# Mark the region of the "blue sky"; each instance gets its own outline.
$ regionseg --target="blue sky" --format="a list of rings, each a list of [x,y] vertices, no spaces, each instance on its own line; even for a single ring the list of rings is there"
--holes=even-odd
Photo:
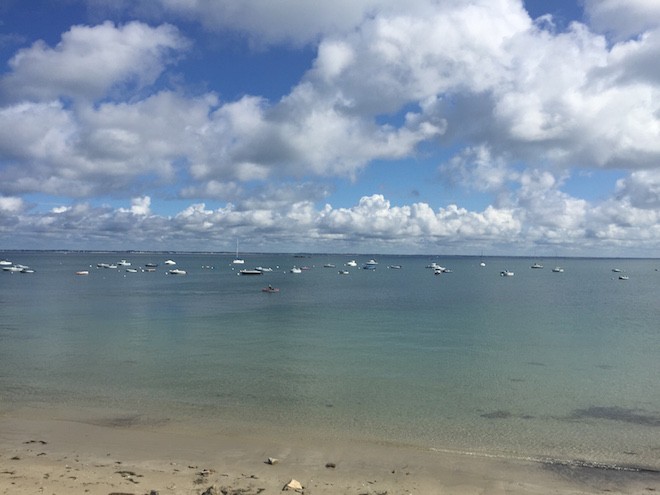
[[[658,256],[660,245],[660,78],[660,4],[654,0],[521,1],[517,0],[414,0],[404,3],[393,0],[284,1],[68,0],[7,1],[0,8],[0,249],[140,249],[231,250],[238,238],[245,251],[551,255]]]

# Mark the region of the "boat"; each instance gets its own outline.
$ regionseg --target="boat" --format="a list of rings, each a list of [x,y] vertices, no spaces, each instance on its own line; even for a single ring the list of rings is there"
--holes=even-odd
[[[514,271],[504,270],[500,272],[500,276],[505,277],[510,277],[514,276]]]
[[[75,274],[80,276],[89,275],[89,271],[87,270],[83,270],[75,272]]]
[[[619,275],[618,279],[621,280],[629,280],[629,277],[626,275]]]
[[[270,286],[262,288],[262,292],[271,293],[277,293],[279,292],[279,288],[275,288],[269,285]]]
[[[364,264],[362,268],[366,270],[374,270],[376,269],[376,265],[370,264],[366,263],[368,264]]]
[[[372,266],[378,265],[378,262],[373,259],[371,259],[364,264]]]
[[[613,267],[612,272],[618,273],[622,271],[622,270],[618,268],[614,268]]]
[[[241,275],[261,275],[264,273],[260,270],[256,269],[243,269],[239,271],[240,276]]]
[[[400,269],[403,267],[400,265],[389,265],[388,268],[391,269]]]
[[[145,268],[155,268],[159,265],[156,263],[146,263],[145,266]]]
[[[531,265],[532,270],[533,269],[542,269],[545,267],[540,263],[537,262]]]
[[[127,268],[125,271],[129,273],[137,273],[138,271],[137,269],[133,268]]]
[[[341,275],[348,275],[349,273],[349,271],[347,270],[341,270],[337,272]]]
[[[24,268],[28,268],[27,267],[23,267],[19,265],[14,265],[10,266],[5,266],[4,265],[3,270],[11,273],[16,273],[21,272]]]
[[[236,242],[236,254],[235,258],[232,262],[232,264],[244,264],[245,262],[245,260],[239,258],[238,255],[238,239]]]
[[[185,275],[188,273],[184,270],[180,269],[172,269],[167,272],[167,273],[171,275]]]
[[[126,261],[128,260],[122,259],[116,264],[119,266],[131,266],[131,262]]]
[[[486,265],[487,264],[483,261],[481,261],[480,264],[481,267],[485,267]]]
[[[328,263],[323,265],[325,269],[326,268],[334,268],[337,266],[334,264]]]
[[[5,260],[0,260],[0,266],[11,266],[13,263],[11,261]]]
[[[551,270],[553,271],[551,272],[559,273],[563,273],[564,271],[565,270],[561,267],[557,266]]]
[[[176,262],[170,259],[169,259],[165,261],[164,264],[169,265],[176,265]]]
[[[272,268],[268,267],[263,267],[259,266],[254,269],[261,271],[262,272],[272,272],[273,270]]]
[[[353,267],[357,267],[357,262],[355,260],[351,260],[345,264],[348,266]]]
[[[298,274],[302,273],[302,269],[294,266],[295,267],[291,268],[290,273],[297,274]]]

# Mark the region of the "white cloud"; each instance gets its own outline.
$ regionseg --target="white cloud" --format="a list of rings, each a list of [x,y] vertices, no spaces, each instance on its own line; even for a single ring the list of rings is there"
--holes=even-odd
[[[660,25],[660,3],[655,0],[585,0],[585,11],[590,21],[591,26],[598,31],[609,34],[616,40],[632,37]]]
[[[133,22],[118,27],[109,21],[97,26],[75,26],[62,35],[62,41],[54,48],[50,48],[42,41],[35,42],[31,47],[20,50],[9,62],[12,72],[1,81],[0,88],[5,95],[15,100],[25,99],[49,100],[61,97],[94,99],[104,96],[116,86],[140,88],[152,84],[161,73],[169,61],[171,52],[186,49],[187,43],[173,26],[165,25],[153,28],[139,22]]]
[[[12,197],[0,196],[0,212],[5,213],[18,213],[22,211],[25,206],[22,198],[16,197]]]

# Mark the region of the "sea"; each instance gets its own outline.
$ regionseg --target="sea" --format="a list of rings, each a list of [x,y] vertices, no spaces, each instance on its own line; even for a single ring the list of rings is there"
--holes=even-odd
[[[636,470],[660,470],[660,259],[624,259],[361,255],[339,254],[244,254],[245,265],[234,265],[232,253],[50,252],[0,252],[0,258],[30,267],[34,273],[0,272],[0,414],[39,414],[61,419],[107,416],[117,423],[190,424],[211,428],[238,422],[291,431],[311,431],[334,438],[397,443],[445,452]],[[240,268],[270,268],[261,275],[239,275]],[[132,265],[103,268],[96,265],[116,263],[124,259]],[[361,268],[372,257],[378,263],[373,271]],[[431,263],[448,269],[436,276]],[[186,271],[185,275],[167,274],[172,267]],[[154,271],[143,270],[148,263],[158,264]],[[544,264],[542,269],[530,268],[535,261]],[[270,284],[278,292],[263,292]],[[501,277],[503,269],[515,274]],[[357,268],[345,265],[355,259]]]

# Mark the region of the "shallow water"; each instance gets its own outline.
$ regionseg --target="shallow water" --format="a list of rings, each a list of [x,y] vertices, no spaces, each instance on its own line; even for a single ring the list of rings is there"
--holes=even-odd
[[[546,261],[544,270],[529,269],[533,260],[522,258],[487,258],[483,268],[477,258],[380,257],[376,271],[348,268],[350,275],[337,274],[351,256],[327,254],[298,259],[290,255],[246,255],[246,267],[269,266],[275,271],[256,277],[237,276],[228,254],[0,253],[0,257],[33,267],[35,274],[0,273],[0,406],[4,412],[60,406],[79,411],[111,410],[117,421],[189,421],[211,428],[223,421],[237,420],[284,428],[305,428],[344,438],[357,435],[384,441],[405,442],[436,449],[538,459],[580,460],[660,469],[660,313],[658,260],[563,259]],[[151,261],[161,264],[153,274],[95,268],[98,262],[114,262],[126,257],[135,268]],[[187,276],[165,275],[164,259],[174,258]],[[433,260],[453,270],[437,277],[426,267]],[[271,295],[260,291],[268,283],[281,289]],[[288,273],[293,265],[310,267],[301,274]],[[619,281],[614,266],[623,269],[629,280]],[[515,277],[499,277],[504,268],[515,271]],[[74,276],[74,272],[88,268],[89,276]],[[550,271],[557,264],[564,266],[564,274]],[[403,265],[400,270],[386,268],[393,263]],[[360,265],[369,257],[356,257]]]

